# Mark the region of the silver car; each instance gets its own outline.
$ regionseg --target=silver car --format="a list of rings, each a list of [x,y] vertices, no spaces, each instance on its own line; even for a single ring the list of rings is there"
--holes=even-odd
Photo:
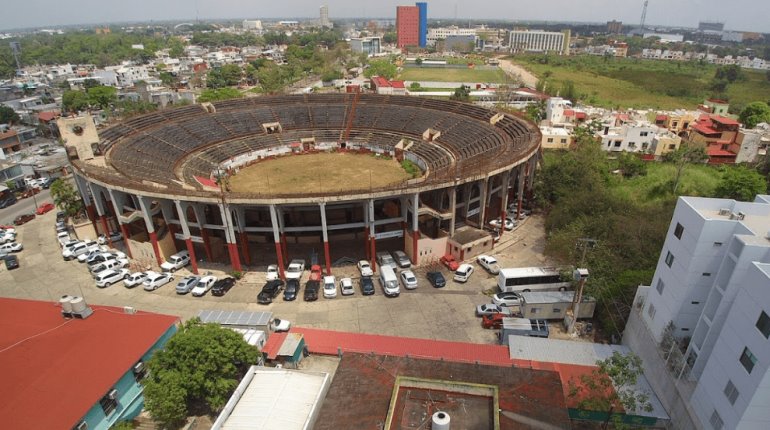
[[[495,304],[484,304],[476,306],[476,316],[492,315],[500,313],[509,316],[513,313],[509,308],[505,307]]]
[[[417,278],[411,270],[405,270],[400,273],[401,282],[406,289],[412,290],[417,288]]]
[[[201,278],[198,276],[187,276],[181,280],[176,286],[176,290],[177,294],[185,294],[189,293],[192,289],[196,287],[200,281]]]

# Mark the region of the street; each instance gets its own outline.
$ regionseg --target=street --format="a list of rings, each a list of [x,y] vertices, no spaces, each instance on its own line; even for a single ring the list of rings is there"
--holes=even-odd
[[[43,189],[38,195],[24,199],[19,199],[16,204],[0,210],[0,224],[4,224],[11,225],[16,217],[22,214],[29,213],[34,213],[36,208],[35,201],[39,207],[43,202],[49,202],[53,203],[49,189]]]

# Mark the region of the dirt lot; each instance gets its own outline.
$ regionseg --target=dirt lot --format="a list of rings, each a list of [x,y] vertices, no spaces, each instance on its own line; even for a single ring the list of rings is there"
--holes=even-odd
[[[304,194],[311,190],[323,190],[327,192],[343,192],[353,190],[369,189],[400,183],[411,177],[395,159],[385,159],[369,154],[339,153],[316,153],[318,154],[288,155],[260,162],[244,168],[230,178],[230,189],[235,192],[256,193],[269,191],[284,194]]]

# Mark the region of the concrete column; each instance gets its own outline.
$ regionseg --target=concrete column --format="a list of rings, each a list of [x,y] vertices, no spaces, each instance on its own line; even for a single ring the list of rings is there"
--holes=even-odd
[[[319,206],[321,218],[322,230],[322,235],[323,239],[326,268],[327,275],[331,275],[331,267],[330,252],[328,240],[328,236],[326,214],[325,209],[326,203],[322,201]]]
[[[450,190],[450,207],[451,213],[449,233],[449,237],[453,237],[455,233],[456,217],[456,209],[457,187],[453,186]]]
[[[508,189],[510,180],[511,172],[507,170],[503,175],[501,183],[501,192],[500,190],[501,198],[501,225],[504,226],[507,215]],[[501,236],[502,236],[504,229],[503,227],[501,230]]]
[[[463,185],[464,189],[465,189],[464,202],[464,217],[463,217],[467,222],[468,215],[469,209],[470,211],[471,192],[474,185],[473,183],[468,183]]]
[[[245,231],[246,222],[245,221],[245,209],[241,207],[237,207],[235,210],[238,222],[238,228],[241,245],[241,253],[243,254],[244,260],[247,265],[251,264],[248,242],[248,235]]]
[[[200,231],[204,246],[204,250],[208,261],[213,261],[213,257],[208,230],[204,227],[206,223],[205,213],[202,207],[194,203],[192,206]]]
[[[528,170],[527,175],[527,189],[528,199],[532,199],[533,190],[534,184],[534,179],[537,166],[538,158],[538,153],[535,153],[530,159],[527,164]]]
[[[370,225],[369,218],[368,201],[363,204],[364,229],[365,237],[365,254],[368,260],[370,258],[370,244],[369,223]]]
[[[186,211],[180,201],[176,200],[175,199],[174,203],[177,209],[177,213],[179,214],[179,219],[182,232],[190,258],[192,270],[193,273],[197,275],[198,273],[197,259],[195,253],[193,244],[191,238],[188,222],[186,215]]]
[[[485,221],[486,212],[487,204],[487,195],[489,191],[489,178],[488,176],[483,179],[481,192],[479,198],[479,228],[483,229]]]
[[[517,198],[517,204],[516,219],[518,219],[522,209],[524,188],[525,176],[525,169],[523,164],[518,166],[518,175]]]
[[[156,257],[157,264],[160,265],[164,262],[159,248],[158,240],[152,220],[152,216],[150,211],[151,205],[151,201],[147,198],[142,196],[138,196],[138,201],[146,226],[152,245],[154,253]]]
[[[121,222],[120,217],[121,211],[115,195],[109,188],[108,191],[110,197],[117,220],[124,238],[124,243],[128,257],[133,259],[129,243],[130,232],[127,225]]]
[[[92,224],[96,236],[98,237],[99,233],[96,220],[103,217],[105,213],[102,205],[102,201],[98,198],[98,194],[94,193],[93,186],[87,181],[83,186],[79,185],[78,176],[75,175],[76,180],[75,182],[80,192],[81,196],[86,196],[82,199],[87,203],[85,207],[88,217]],[[88,197],[89,193],[93,197]],[[98,206],[95,204],[98,200]],[[104,220],[102,220],[104,226]],[[112,246],[111,242],[109,246]]]
[[[283,212],[280,207],[276,206],[277,224],[279,229],[280,235],[280,243],[282,250],[282,255],[284,260],[282,264],[288,264],[289,260],[288,256],[287,243],[286,236],[284,230],[284,219]]]
[[[369,228],[370,252],[370,258],[372,267],[375,268],[376,266],[376,244],[375,227],[374,220],[375,222],[374,209],[374,200],[370,199],[368,203],[369,223]]]
[[[276,251],[277,264],[280,275],[282,279],[285,279],[284,268],[284,264],[282,252],[281,241],[277,213],[275,205],[270,205],[270,209],[271,223],[273,230],[274,239]]]
[[[232,219],[230,215],[229,208],[222,204],[217,206],[219,206],[224,226],[225,235],[232,268],[235,271],[242,271],[242,268],[238,249],[232,222]]]
[[[412,240],[413,251],[412,264],[417,265],[419,260],[418,253],[418,242],[420,237],[419,228],[418,210],[419,208],[419,193],[415,193],[412,197]]]

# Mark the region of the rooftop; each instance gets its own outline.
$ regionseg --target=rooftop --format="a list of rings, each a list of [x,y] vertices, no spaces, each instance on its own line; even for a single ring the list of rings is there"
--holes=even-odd
[[[88,319],[64,319],[58,306],[48,302],[0,298],[0,366],[3,370],[3,389],[0,395],[0,418],[5,428],[71,429],[158,340],[178,321],[178,317],[144,312],[126,315],[121,307],[91,306],[94,312]]]
[[[455,234],[450,238],[454,241],[462,245],[469,244],[481,239],[492,239],[489,233],[485,231],[470,227],[463,227],[455,231]]]
[[[198,315],[202,322],[207,323],[215,323],[226,326],[230,325],[239,326],[267,326],[272,319],[272,312],[259,312],[237,311],[205,310],[201,310]]]

